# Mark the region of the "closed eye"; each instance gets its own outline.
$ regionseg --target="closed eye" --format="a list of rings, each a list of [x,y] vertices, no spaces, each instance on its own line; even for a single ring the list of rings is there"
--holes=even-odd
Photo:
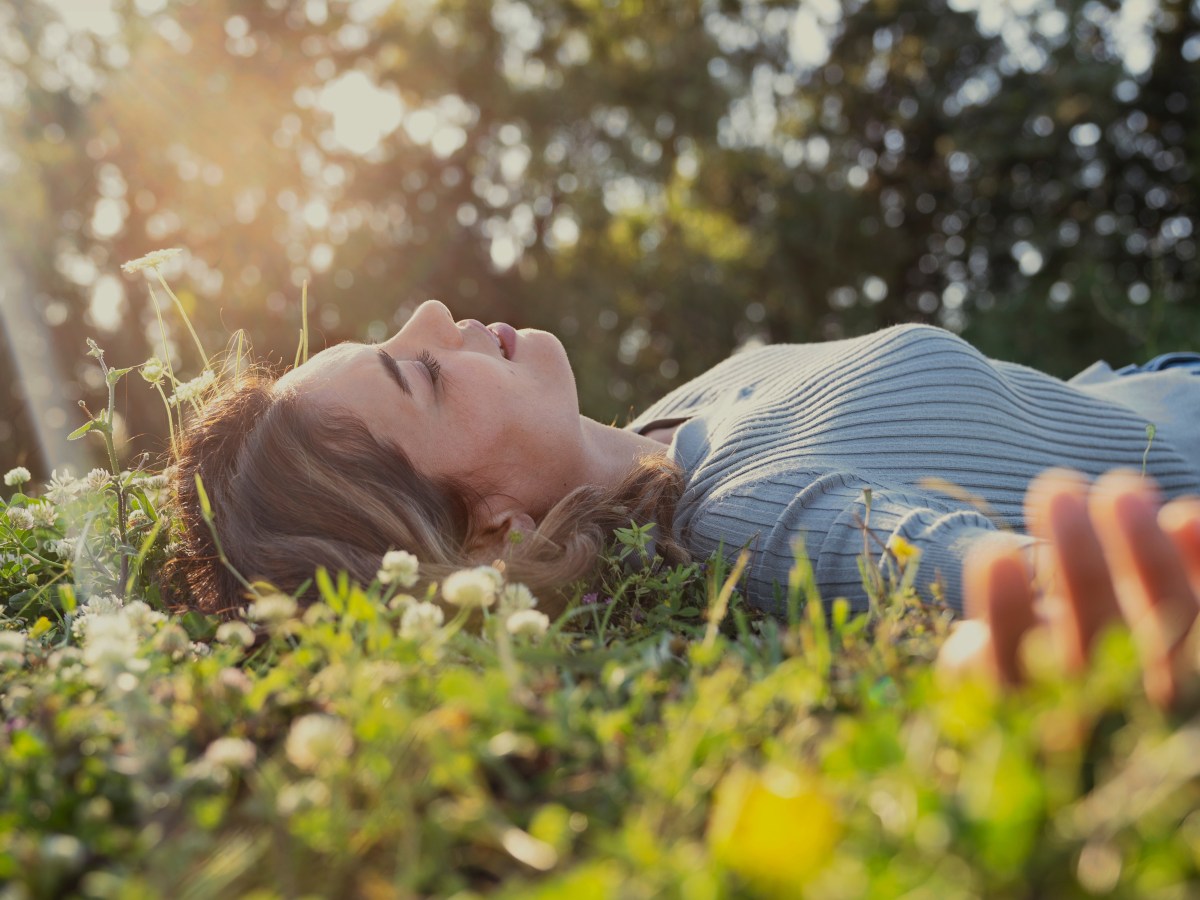
[[[436,386],[441,378],[441,365],[432,355],[428,350],[421,350],[417,357],[418,361],[425,365],[429,373],[432,383]]]

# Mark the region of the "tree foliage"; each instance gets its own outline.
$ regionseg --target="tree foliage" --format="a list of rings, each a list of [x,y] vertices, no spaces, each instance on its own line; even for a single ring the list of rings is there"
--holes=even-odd
[[[818,341],[916,319],[958,329],[988,353],[1067,375],[1102,356],[1117,364],[1200,342],[1196,249],[1200,3],[1163,0],[1142,23],[1114,0],[1061,0],[1005,11],[966,0],[852,0],[841,5],[719,0],[442,0],[394,4],[319,0],[116,0],[110,5],[34,0],[0,11],[0,121],[4,144],[0,221],[14,282],[7,294],[9,339],[57,362],[61,383],[25,377],[10,354],[2,361],[21,398],[4,396],[4,456],[41,466],[15,407],[25,397],[38,415],[71,424],[74,398],[102,391],[77,364],[85,336],[100,332],[116,364],[134,364],[153,352],[157,320],[141,286],[118,275],[118,264],[161,245],[189,248],[183,299],[210,347],[245,327],[259,352],[289,364],[295,343],[301,282],[309,280],[316,328],[324,342],[389,334],[423,298],[439,297],[459,316],[546,328],[560,334],[575,364],[583,412],[615,423],[748,341]],[[154,395],[138,390],[124,400],[134,448],[163,448]],[[41,327],[13,333],[16,304]],[[186,336],[173,335],[182,364],[190,351]]]

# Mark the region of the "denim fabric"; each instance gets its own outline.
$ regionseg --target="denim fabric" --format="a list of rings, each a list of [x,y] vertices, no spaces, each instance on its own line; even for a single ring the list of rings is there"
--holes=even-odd
[[[1128,375],[1146,372],[1155,372],[1170,369],[1179,369],[1195,375],[1200,375],[1200,353],[1190,352],[1172,352],[1157,356],[1142,365],[1131,364],[1115,370],[1114,375]]]

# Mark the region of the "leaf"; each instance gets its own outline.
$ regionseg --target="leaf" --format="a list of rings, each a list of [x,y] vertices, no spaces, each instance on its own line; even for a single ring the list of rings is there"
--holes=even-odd
[[[79,439],[91,430],[96,423],[95,420],[90,420],[72,432],[68,435],[67,439],[71,441]]]
[[[109,369],[106,375],[106,383],[109,385],[114,385],[118,383],[120,379],[133,370],[134,367],[125,367],[127,368],[113,369]]]
[[[220,621],[218,617],[204,614],[196,610],[190,610],[181,617],[181,622],[190,639],[194,641],[211,641],[215,636]]]

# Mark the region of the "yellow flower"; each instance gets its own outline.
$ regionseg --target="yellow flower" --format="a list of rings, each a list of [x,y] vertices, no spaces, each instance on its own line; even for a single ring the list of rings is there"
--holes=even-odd
[[[835,804],[811,777],[774,765],[759,773],[740,767],[729,772],[717,787],[708,829],[708,840],[716,859],[743,878],[755,890],[770,896],[795,896],[829,858],[841,835],[842,827]]]
[[[900,567],[904,568],[911,562],[920,558],[921,551],[899,535],[893,535],[888,539],[887,549],[895,558]]]

